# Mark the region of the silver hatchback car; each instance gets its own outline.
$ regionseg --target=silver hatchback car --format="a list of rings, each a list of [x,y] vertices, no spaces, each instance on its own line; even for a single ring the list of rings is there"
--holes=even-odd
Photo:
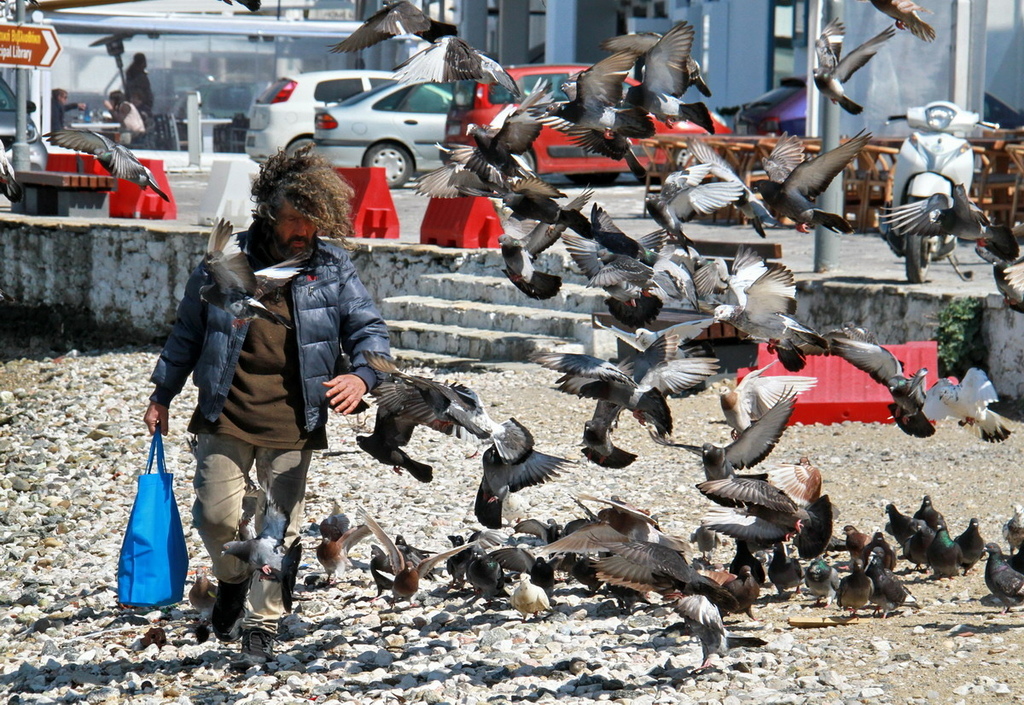
[[[317,150],[336,167],[384,167],[389,186],[396,188],[402,186],[416,173],[440,167],[442,163],[438,146],[443,141],[446,120],[453,93],[453,84],[397,84],[380,87],[332,105],[316,109],[314,140]]]

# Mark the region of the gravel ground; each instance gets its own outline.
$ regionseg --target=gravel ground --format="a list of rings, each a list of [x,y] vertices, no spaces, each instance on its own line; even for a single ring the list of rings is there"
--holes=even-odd
[[[900,563],[897,570],[921,605],[881,620],[865,616],[856,624],[815,630],[791,628],[787,618],[835,615],[837,608],[816,608],[808,596],[777,597],[769,587],[754,608],[757,620],[728,617],[729,629],[768,641],[766,648],[733,650],[706,672],[694,673],[702,657],[696,640],[662,633],[677,617],[658,601],[624,614],[608,596],[584,594],[579,585],[559,585],[550,615],[525,622],[504,602],[468,604],[469,594],[449,592],[443,582],[429,584],[415,607],[369,602],[375,591],[366,571],[369,542],[355,549],[357,567],[328,587],[299,587],[296,612],[284,620],[277,661],[242,672],[231,667],[238,646],[196,642],[196,612],[186,603],[153,612],[123,610],[115,602],[117,552],[149,441],[140,422],[156,350],[131,350],[0,363],[0,546],[0,690],[13,702],[407,702],[496,703],[523,700],[737,703],[986,703],[1024,700],[1020,613],[1001,615],[985,587],[981,564],[968,576],[939,582]],[[920,441],[886,425],[796,426],[789,429],[768,462],[791,462],[806,455],[820,468],[840,526],[850,523],[867,532],[883,526],[888,501],[912,513],[927,493],[958,534],[976,516],[986,539],[1001,541],[1001,526],[1020,501],[1021,433],[998,445],[985,444],[951,422],[942,422],[934,438]],[[668,532],[688,536],[707,503],[693,487],[703,477],[697,458],[656,444],[626,415],[615,441],[641,458],[626,470],[609,471],[585,463],[576,446],[592,405],[552,390],[556,374],[523,364],[494,371],[446,374],[478,391],[498,421],[512,415],[534,431],[539,449],[580,462],[550,484],[523,491],[523,515],[567,521],[580,513],[571,500],[577,492],[620,496],[655,513]],[[337,503],[350,516],[362,505],[388,529],[427,549],[447,548],[447,535],[477,529],[471,510],[481,464],[466,445],[421,429],[408,447],[412,456],[435,465],[435,481],[428,486],[376,464],[356,448],[353,436],[373,423],[371,416],[331,421],[331,450],[313,459],[306,517],[317,522]],[[671,400],[678,441],[723,443],[728,436],[714,391]],[[195,397],[190,389],[174,406],[167,454],[183,516],[188,516],[193,468],[183,430]],[[166,630],[168,645],[142,647],[141,636],[154,624]],[[299,580],[322,570],[313,557],[313,532],[303,538],[307,559]],[[207,565],[197,535],[187,531],[193,570]],[[733,549],[726,545],[715,559],[728,562]]]

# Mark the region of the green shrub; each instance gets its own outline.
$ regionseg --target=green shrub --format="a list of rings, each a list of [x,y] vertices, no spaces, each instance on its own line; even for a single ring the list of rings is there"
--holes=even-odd
[[[959,298],[953,300],[938,313],[938,327],[935,335],[938,343],[939,376],[953,375],[961,379],[965,372],[972,367],[984,368],[988,352],[982,337],[983,303],[979,298]]]

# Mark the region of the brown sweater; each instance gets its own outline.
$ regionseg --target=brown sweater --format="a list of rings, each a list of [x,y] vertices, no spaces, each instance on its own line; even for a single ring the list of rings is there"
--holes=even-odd
[[[295,329],[257,318],[250,324],[221,416],[213,423],[206,421],[197,408],[188,426],[191,433],[217,433],[226,434],[260,447],[290,450],[327,449],[326,429],[322,427],[306,433],[301,417],[304,404]],[[291,287],[286,285],[262,300],[266,307],[289,321],[293,318]]]

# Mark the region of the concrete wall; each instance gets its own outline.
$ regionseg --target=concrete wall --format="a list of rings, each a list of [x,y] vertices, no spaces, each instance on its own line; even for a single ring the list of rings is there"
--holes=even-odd
[[[11,349],[11,341],[37,336],[54,344],[84,333],[121,344],[150,342],[166,335],[175,318],[175,308],[191,270],[201,261],[207,240],[206,230],[178,226],[101,224],[5,215],[0,215],[0,285],[18,303],[0,305],[0,335]],[[953,299],[888,285],[818,281],[801,282],[799,318],[822,331],[852,320],[876,332],[883,344],[934,338],[938,312]],[[423,275],[450,272],[494,276],[500,267],[500,253],[495,250],[462,250],[361,239],[352,255],[362,279],[376,299],[418,292],[418,283]],[[983,336],[989,350],[988,364],[991,378],[1002,394],[1019,398],[1024,396],[1024,316],[1006,308],[1000,296],[986,297]],[[542,268],[575,283],[583,283],[564,254],[549,251],[543,255]]]

